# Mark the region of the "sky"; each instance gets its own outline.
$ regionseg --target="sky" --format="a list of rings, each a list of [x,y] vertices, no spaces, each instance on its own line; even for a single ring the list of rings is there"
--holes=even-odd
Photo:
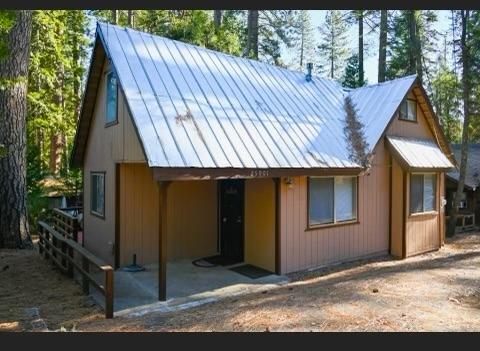
[[[378,31],[371,34],[372,35],[367,35],[364,39],[364,43],[367,52],[364,55],[364,64],[365,76],[369,84],[377,83],[378,65]],[[437,11],[438,17],[434,27],[440,32],[443,33],[449,29],[451,10],[444,10],[442,11]],[[318,27],[323,25],[326,11],[322,10],[310,10],[311,21],[315,29],[315,38],[318,43],[320,37]],[[352,52],[358,50],[358,41],[357,37],[358,33],[358,25],[351,25],[348,32],[348,40],[350,44],[349,47]],[[285,57],[292,57],[290,50],[283,48]],[[369,30],[368,26],[364,25],[364,34]],[[443,47],[443,39],[440,45]]]

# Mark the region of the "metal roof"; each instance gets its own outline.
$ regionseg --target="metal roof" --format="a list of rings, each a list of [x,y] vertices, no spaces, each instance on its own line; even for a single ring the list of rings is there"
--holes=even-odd
[[[411,138],[394,136],[387,136],[387,140],[406,165],[411,168],[434,169],[444,169],[453,168],[454,166],[440,149],[437,144],[430,140],[424,139]]]
[[[480,184],[480,144],[475,144],[471,143],[468,147],[467,169],[466,172],[465,185],[473,189],[479,188]],[[451,148],[453,152],[458,165],[460,166],[461,156],[461,144],[451,144]],[[459,180],[459,171],[456,169],[448,173],[449,177],[457,181]]]
[[[375,146],[400,103],[415,81],[415,76],[348,91],[332,80],[313,76],[311,82],[306,81],[305,74],[247,59],[233,56],[142,32],[105,23],[98,23],[97,31],[119,80],[150,167],[249,168],[358,168],[359,166],[349,160],[348,150],[343,130],[345,114],[343,108],[344,98],[349,94],[356,105],[361,119],[365,126],[364,133],[371,149]]]

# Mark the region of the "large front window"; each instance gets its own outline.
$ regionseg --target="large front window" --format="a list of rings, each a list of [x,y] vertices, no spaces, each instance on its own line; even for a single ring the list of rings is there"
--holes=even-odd
[[[308,189],[309,194],[308,213],[309,227],[314,226],[352,221],[357,219],[357,176],[339,176],[337,177],[310,177]]]
[[[436,204],[436,174],[426,173],[422,174],[412,173],[410,179],[410,214],[435,211],[437,207]]]

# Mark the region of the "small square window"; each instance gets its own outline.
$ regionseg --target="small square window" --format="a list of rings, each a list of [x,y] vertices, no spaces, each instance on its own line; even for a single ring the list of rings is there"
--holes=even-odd
[[[107,125],[115,123],[117,120],[117,79],[113,71],[107,74],[107,85],[106,108],[106,123]]]
[[[405,120],[411,121],[415,121],[417,120],[416,101],[414,100],[406,99],[402,104],[400,108],[400,119]]]
[[[436,201],[436,186],[437,178],[435,174],[412,174],[410,178],[410,214],[416,213],[429,212],[437,210]]]

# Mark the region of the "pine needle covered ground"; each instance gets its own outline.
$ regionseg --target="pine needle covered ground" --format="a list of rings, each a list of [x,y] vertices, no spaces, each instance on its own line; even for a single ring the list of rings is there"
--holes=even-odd
[[[98,308],[91,306],[76,284],[51,269],[34,251],[0,251],[0,331],[5,330],[31,330],[28,322],[23,315],[23,308],[37,305],[50,330],[62,328],[84,331],[355,331],[480,331],[480,233],[457,234],[442,250],[402,260],[381,259],[364,261],[336,266],[326,269],[291,276],[293,281],[289,285],[260,293],[230,298],[211,304],[172,313],[155,313],[141,317],[105,320]],[[4,264],[12,264],[11,270],[1,271]]]

